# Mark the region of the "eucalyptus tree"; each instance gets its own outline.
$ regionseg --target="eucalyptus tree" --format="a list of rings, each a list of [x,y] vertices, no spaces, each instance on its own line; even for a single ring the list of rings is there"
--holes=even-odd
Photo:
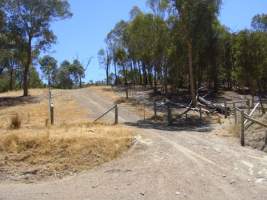
[[[100,66],[104,68],[106,73],[106,85],[109,85],[110,84],[109,79],[110,67],[112,59],[111,55],[108,49],[104,50],[105,49],[100,49],[98,53],[98,59]]]
[[[169,1],[167,0],[147,0],[147,4],[150,8],[152,11],[153,15],[152,28],[153,28],[151,36],[153,39],[153,46],[152,50],[154,55],[153,56],[154,78],[154,90],[156,93],[158,79],[161,74],[164,63],[166,62],[166,50],[168,49],[169,41],[169,29],[168,25],[165,20],[167,16],[167,11],[169,7]],[[165,77],[166,79],[166,74]]]
[[[262,15],[257,15],[253,17],[252,22],[251,24],[254,30],[263,32],[267,32],[267,14],[260,14]]]
[[[258,47],[258,49],[255,53],[255,48],[253,54],[257,53],[256,54],[254,59],[259,64],[256,64],[260,70],[260,75],[257,82],[258,88],[261,92],[264,88],[264,90],[267,90],[267,56],[266,58],[267,52],[267,14],[260,14],[255,16],[254,16],[252,20],[252,27],[254,32],[252,35],[254,39],[257,38],[258,44],[255,44],[254,47]]]
[[[48,81],[49,87],[50,85],[55,86],[56,83],[55,78],[56,80],[57,66],[57,60],[54,58],[48,55],[46,55],[39,60],[40,68],[43,73],[45,77]]]
[[[21,38],[25,41],[26,45],[26,60],[24,64],[23,81],[23,95],[26,96],[28,95],[28,83],[30,66],[31,66],[33,58],[33,51],[39,51],[44,50],[50,46],[51,44],[55,42],[56,38],[50,27],[51,22],[56,20],[63,19],[67,18],[71,16],[70,7],[68,1],[50,0],[5,0],[3,6],[1,6],[1,11],[6,13],[8,25],[9,23],[13,30],[17,30],[17,32]]]
[[[130,19],[133,20],[134,19],[139,15],[143,14],[143,13],[139,7],[135,6],[131,9],[130,14]]]
[[[235,39],[234,42],[235,67],[235,77],[242,89],[245,86],[249,88],[251,95],[253,96],[257,94],[260,99],[260,101],[263,113],[266,113],[262,103],[261,98],[263,89],[266,89],[266,84],[267,76],[266,78],[267,66],[267,61],[266,57],[267,53],[266,48],[267,50],[267,38],[265,32],[254,32],[250,30],[243,30],[234,36]]]
[[[75,59],[72,64],[71,67],[71,72],[73,75],[76,85],[79,85],[80,88],[82,88],[82,80],[85,76],[85,69],[81,63],[78,59]]]
[[[126,44],[126,30],[129,24],[122,20],[123,21],[118,22],[115,26],[108,34],[105,40],[105,42],[107,46],[107,50],[110,56],[112,62],[114,66],[115,76],[115,84],[117,84],[119,78],[118,77],[118,73],[119,71],[117,67],[118,63],[118,60],[116,56],[116,51],[117,53],[118,49],[122,49],[125,48]]]
[[[219,12],[221,1],[219,0],[171,0],[178,13],[178,19],[179,27],[181,32],[180,36],[183,37],[184,42],[187,49],[188,59],[188,67],[190,83],[190,88],[192,101],[194,106],[197,104],[196,97],[196,93],[194,73],[194,69],[193,62],[196,58],[196,54],[193,50],[195,46],[200,46],[200,44],[206,36],[207,31],[211,30],[212,22],[216,19]]]
[[[72,89],[74,85],[74,84],[71,78],[70,74],[72,73],[70,72],[71,64],[69,61],[65,60],[60,64],[60,65],[59,69],[58,69],[56,77],[57,87],[63,89]]]
[[[143,84],[146,85],[149,83],[152,84],[152,79],[151,81],[152,76],[153,56],[153,51],[154,41],[152,36],[153,30],[153,15],[151,14],[140,14],[130,23],[127,29],[128,38],[127,45],[129,47],[129,51],[134,59],[139,62],[142,68],[143,80]]]

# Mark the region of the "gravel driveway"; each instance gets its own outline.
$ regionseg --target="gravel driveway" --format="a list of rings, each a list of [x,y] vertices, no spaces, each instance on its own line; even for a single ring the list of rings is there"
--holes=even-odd
[[[121,157],[92,170],[73,177],[68,177],[62,180],[50,182],[27,184],[0,184],[0,199],[21,200],[38,199],[57,200],[61,199],[68,200],[136,200],[140,199],[153,200],[169,200],[180,199],[203,200],[267,200],[267,155],[262,152],[240,147],[238,142],[229,138],[223,138],[216,135],[221,128],[219,125],[214,125],[211,131],[207,133],[194,131],[178,131],[153,129],[148,127],[144,128],[136,128],[137,133],[136,142],[133,148]],[[96,93],[91,89],[83,89],[81,90],[74,90],[73,93],[80,105],[89,111],[89,117],[92,118],[103,112],[113,104],[111,100],[103,97]],[[125,108],[120,108],[120,121],[134,123],[141,118],[130,112]],[[111,119],[114,117],[112,113],[109,117]]]

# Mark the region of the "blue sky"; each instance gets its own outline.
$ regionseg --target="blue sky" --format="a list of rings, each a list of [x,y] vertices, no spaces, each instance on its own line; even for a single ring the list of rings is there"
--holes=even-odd
[[[76,58],[80,59],[85,66],[89,58],[94,57],[87,71],[85,81],[94,80],[101,80],[105,78],[104,70],[99,67],[97,57],[97,53],[99,49],[104,47],[104,39],[106,35],[120,19],[129,20],[129,12],[133,6],[137,6],[144,10],[149,10],[146,6],[146,0],[70,0],[71,9],[74,14],[72,18],[64,21],[55,22],[52,26],[52,28],[58,38],[57,43],[48,53],[55,57],[60,63],[65,59],[72,60]],[[267,0],[223,0],[223,2],[220,19],[222,23],[231,28],[232,31],[236,31],[245,28],[249,28],[252,17],[257,14],[262,13],[267,13]]]

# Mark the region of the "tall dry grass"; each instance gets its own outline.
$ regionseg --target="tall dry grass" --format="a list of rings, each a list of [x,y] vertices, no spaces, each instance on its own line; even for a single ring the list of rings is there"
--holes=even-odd
[[[24,103],[16,100],[16,103],[12,102],[9,106],[2,105],[0,111],[0,181],[13,180],[42,180],[53,176],[61,177],[86,170],[115,158],[125,151],[131,146],[133,137],[132,130],[119,126],[112,126],[104,124],[93,124],[87,122],[88,113],[81,109],[72,96],[71,91],[54,90],[55,120],[55,126],[51,127],[48,122],[48,111],[47,90],[31,90],[30,92],[35,101],[27,101],[27,99],[23,99]],[[20,92],[5,93],[0,95],[7,97],[16,97],[20,95]],[[10,125],[15,127],[10,129]],[[12,118],[17,115],[17,118]]]
[[[45,177],[54,176],[56,172],[58,177],[61,177],[88,169],[92,168],[98,165],[111,160],[117,157],[131,146],[133,135],[132,131],[126,128],[119,126],[112,127],[105,125],[96,125],[86,123],[82,124],[74,124],[46,129],[27,130],[27,129],[14,130],[0,135],[0,163],[6,163],[0,167],[4,171],[8,171],[13,177],[13,179],[19,179],[24,177],[18,177],[34,169],[34,175],[33,179],[41,179]]]

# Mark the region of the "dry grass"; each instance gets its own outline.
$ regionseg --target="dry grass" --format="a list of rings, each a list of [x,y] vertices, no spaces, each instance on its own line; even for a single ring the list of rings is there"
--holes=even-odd
[[[11,129],[17,129],[21,128],[21,120],[18,114],[14,115],[16,116],[12,116],[10,126]]]
[[[42,180],[53,177],[61,177],[89,169],[115,158],[131,146],[133,136],[131,130],[120,126],[114,126],[110,129],[110,125],[102,124],[92,124],[87,122],[87,113],[76,104],[69,90],[53,90],[55,110],[55,126],[51,127],[48,124],[48,113],[47,90],[30,90],[32,97],[22,98],[17,98],[21,93],[21,91],[1,94],[0,97],[0,125],[0,181],[17,180],[19,181],[24,180],[29,181]],[[10,124],[15,125],[18,120],[21,124],[20,129],[10,129]],[[8,99],[8,103],[2,100],[3,97]]]
[[[66,175],[68,175],[92,168],[98,165],[111,160],[115,158],[130,147],[132,143],[132,133],[129,129],[118,126],[111,127],[106,125],[96,125],[85,123],[83,124],[74,124],[66,125],[49,129],[38,129],[29,131],[26,129],[15,130],[6,132],[0,136],[0,167],[3,173],[0,175],[0,179],[4,180],[8,177],[14,180],[39,180],[44,178],[56,176],[60,178]]]
[[[104,97],[106,97],[113,100],[114,102],[118,100],[119,98],[120,100],[120,96],[114,92],[114,91],[111,86],[90,86],[91,89],[94,89],[95,92]]]
[[[5,93],[1,94],[0,97],[12,98],[4,101],[11,101],[7,104],[13,104],[9,106],[2,106],[0,110],[0,128],[8,128],[10,124],[13,117],[18,115],[21,120],[21,124],[22,128],[41,128],[46,126],[46,123],[49,117],[48,114],[48,101],[47,99],[48,95],[48,91],[44,89],[37,89],[33,90],[30,90],[31,97],[22,98],[18,97],[22,92],[21,91]],[[71,122],[78,122],[84,119],[86,119],[87,113],[77,105],[68,91],[58,90],[53,90],[55,111],[55,120],[56,124],[66,123]]]
[[[240,137],[240,125],[232,123],[229,123],[228,130],[227,130],[230,135],[236,137]]]
[[[124,97],[120,96],[119,93],[114,92],[114,90],[109,86],[90,86],[90,89],[92,89],[101,96],[105,98],[108,98],[113,100],[115,104],[120,104],[125,107],[127,107],[128,110],[142,117],[149,118],[153,117],[154,115],[153,109],[151,107],[145,106],[139,102],[134,98],[129,97],[127,100],[126,97]],[[123,92],[123,96],[125,95]]]

